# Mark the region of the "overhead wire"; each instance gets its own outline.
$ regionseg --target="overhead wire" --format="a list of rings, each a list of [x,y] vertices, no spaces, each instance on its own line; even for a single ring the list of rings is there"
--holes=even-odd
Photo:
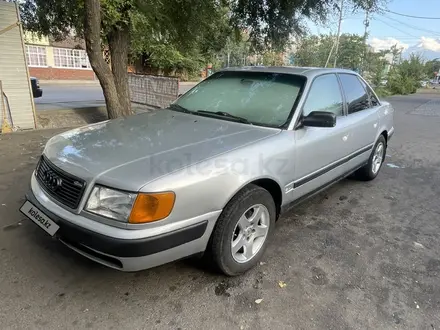
[[[379,21],[388,26],[399,31],[415,38],[420,38],[420,37],[413,35],[407,32],[402,30],[399,28],[394,26],[383,20],[376,17],[374,19]]]
[[[436,31],[423,28],[400,21],[394,18],[390,17],[386,15],[380,15],[383,17],[389,19],[409,28],[425,32],[432,33],[435,35],[440,37],[440,33]]]
[[[418,16],[405,14],[396,12],[386,9],[382,9],[383,11],[391,13],[397,15],[405,17],[413,18],[418,19],[438,20],[440,20],[440,17],[434,17]]]

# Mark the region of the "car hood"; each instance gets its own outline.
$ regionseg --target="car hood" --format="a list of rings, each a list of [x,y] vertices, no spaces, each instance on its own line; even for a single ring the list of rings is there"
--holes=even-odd
[[[58,167],[67,172],[91,182],[96,181],[101,184],[121,189],[136,191],[149,182],[167,174],[218,155],[279,133],[280,130],[255,126],[167,110],[156,111],[103,122],[68,131],[50,139],[45,148],[44,153],[47,158]]]

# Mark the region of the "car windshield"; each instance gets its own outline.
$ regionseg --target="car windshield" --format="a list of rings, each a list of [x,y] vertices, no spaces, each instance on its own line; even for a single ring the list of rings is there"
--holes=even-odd
[[[210,115],[227,120],[237,120],[241,122],[272,127],[281,127],[286,124],[289,119],[295,103],[305,82],[305,77],[295,75],[279,73],[237,71],[224,71],[213,75],[175,101],[173,109],[197,112],[202,115]]]

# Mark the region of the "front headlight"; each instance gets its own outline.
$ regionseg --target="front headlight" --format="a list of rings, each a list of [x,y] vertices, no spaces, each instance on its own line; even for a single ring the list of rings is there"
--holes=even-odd
[[[92,191],[86,205],[85,210],[89,212],[116,220],[135,224],[139,224],[156,221],[166,218],[171,212],[173,208],[175,200],[175,194],[172,192],[148,193],[132,193],[120,191],[100,186],[95,186]]]
[[[136,201],[137,194],[124,192],[115,190],[100,186],[95,186],[89,198],[85,209],[89,212],[100,215],[120,221],[126,222],[129,218],[135,199]]]

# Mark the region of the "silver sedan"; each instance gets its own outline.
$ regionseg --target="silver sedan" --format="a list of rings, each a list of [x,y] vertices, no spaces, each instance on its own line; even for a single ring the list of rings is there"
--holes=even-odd
[[[65,132],[50,139],[31,178],[31,187],[21,211],[41,228],[75,251],[102,264],[122,271],[137,271],[194,255],[204,255],[206,262],[213,262],[225,275],[238,275],[252,268],[262,257],[280,214],[339,180],[353,173],[362,180],[372,180],[378,175],[384,159],[388,142],[393,133],[393,108],[386,102],[380,100],[368,84],[357,74],[351,71],[331,69],[247,67],[223,70],[214,74],[187,92],[166,109],[99,123]]]

